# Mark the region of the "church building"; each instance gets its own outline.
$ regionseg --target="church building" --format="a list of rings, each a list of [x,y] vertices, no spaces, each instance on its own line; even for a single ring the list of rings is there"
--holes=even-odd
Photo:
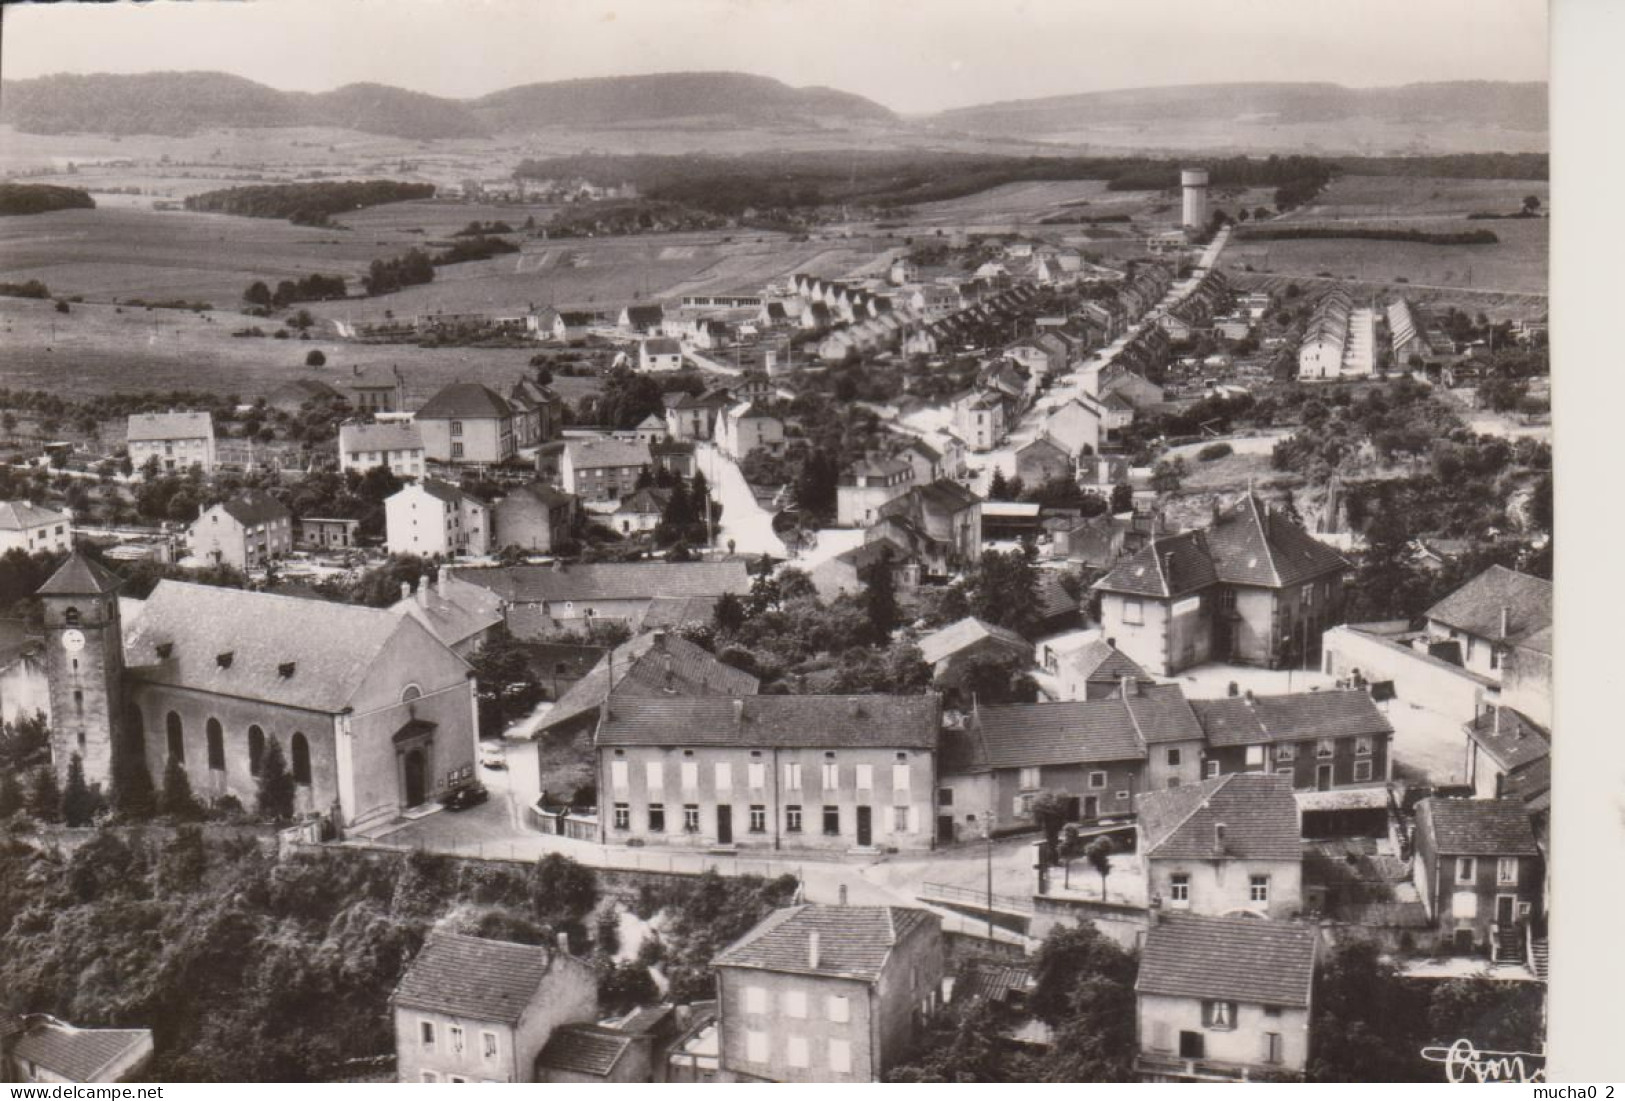
[[[123,769],[144,764],[156,787],[171,757],[183,763],[195,795],[205,802],[228,795],[253,808],[261,769],[269,744],[278,743],[295,782],[297,811],[329,817],[340,832],[383,822],[473,780],[477,748],[476,695],[470,667],[414,617],[384,610],[167,580],[160,582],[128,628],[120,622],[116,575],[76,553],[38,591],[44,605],[55,766],[64,776],[73,755],[81,757],[87,781],[109,790]]]

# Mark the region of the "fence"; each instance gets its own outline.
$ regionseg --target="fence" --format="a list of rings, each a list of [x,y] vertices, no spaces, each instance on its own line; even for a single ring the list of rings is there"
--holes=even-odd
[[[1031,898],[992,893],[974,888],[926,882],[921,885],[917,895],[922,901],[952,903],[985,911],[989,909],[1025,915],[1031,915],[1036,909]]]

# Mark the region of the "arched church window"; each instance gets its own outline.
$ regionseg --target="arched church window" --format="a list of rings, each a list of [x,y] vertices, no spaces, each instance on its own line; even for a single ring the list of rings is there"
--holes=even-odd
[[[257,725],[251,725],[247,731],[248,742],[249,768],[252,776],[260,776],[265,749],[265,736],[261,727]]]
[[[210,769],[224,771],[226,766],[222,727],[218,720],[212,717],[207,720],[206,727],[206,732],[208,763]]]
[[[296,731],[291,740],[292,774],[296,784],[311,785],[311,771],[309,746],[305,735]]]
[[[185,763],[185,754],[184,731],[182,721],[178,714],[172,711],[166,717],[167,746],[168,755],[181,763]]]

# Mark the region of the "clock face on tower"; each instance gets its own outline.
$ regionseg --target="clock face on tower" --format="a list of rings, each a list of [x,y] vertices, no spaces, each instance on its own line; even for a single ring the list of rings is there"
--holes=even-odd
[[[61,641],[65,651],[78,653],[85,646],[85,635],[78,629],[68,629],[61,635]]]

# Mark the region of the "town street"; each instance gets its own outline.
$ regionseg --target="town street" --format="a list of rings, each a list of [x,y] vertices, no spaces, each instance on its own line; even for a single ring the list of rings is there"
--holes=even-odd
[[[699,442],[696,446],[697,463],[724,508],[717,534],[716,546],[727,548],[731,541],[734,553],[756,555],[766,554],[779,559],[789,557],[787,548],[772,528],[773,514],[760,505],[736,464],[711,443]]]

